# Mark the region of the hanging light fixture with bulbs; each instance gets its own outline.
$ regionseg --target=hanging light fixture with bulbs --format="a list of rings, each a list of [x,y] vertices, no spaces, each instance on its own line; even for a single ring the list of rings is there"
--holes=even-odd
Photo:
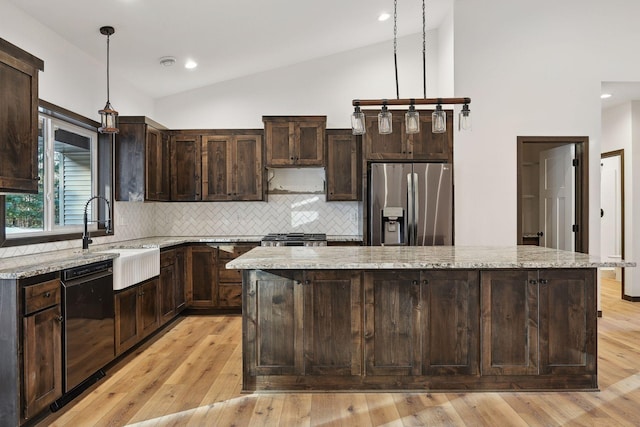
[[[107,99],[105,107],[99,111],[101,118],[101,127],[97,130],[101,133],[108,134],[114,134],[119,132],[117,125],[117,120],[118,112],[114,110],[110,103],[109,90],[109,48],[110,36],[116,32],[113,26],[104,26],[100,28],[100,33],[107,36]]]
[[[471,130],[471,119],[469,106],[471,98],[426,98],[426,15],[425,0],[422,0],[422,23],[423,89],[423,98],[414,98],[400,99],[399,94],[397,59],[397,0],[394,0],[394,60],[396,91],[396,99],[377,99],[367,100],[355,99],[351,102],[355,109],[351,116],[352,131],[353,135],[363,135],[366,131],[365,116],[360,107],[365,106],[382,106],[381,111],[378,115],[378,129],[380,134],[392,134],[392,116],[387,106],[410,106],[405,115],[405,133],[410,134],[420,133],[420,122],[419,113],[416,109],[415,105],[435,105],[436,109],[432,113],[432,133],[446,133],[446,113],[443,109],[442,105],[463,105],[462,109],[459,114],[459,130]]]

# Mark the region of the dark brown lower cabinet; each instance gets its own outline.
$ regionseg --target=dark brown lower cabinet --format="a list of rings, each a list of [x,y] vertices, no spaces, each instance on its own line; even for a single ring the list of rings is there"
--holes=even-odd
[[[190,269],[190,291],[191,299],[189,304],[192,309],[209,309],[220,312],[239,312],[242,308],[242,270],[226,269],[226,264],[230,261],[256,247],[259,243],[246,242],[246,243],[195,245],[190,247],[191,254]]]
[[[308,270],[245,271],[243,275],[243,390],[386,390],[578,390],[597,389],[596,350],[597,311],[596,306],[595,269],[547,269],[543,270]]]
[[[163,325],[172,319],[184,309],[186,305],[185,276],[185,247],[165,250],[161,251],[159,285],[160,305],[160,325]]]
[[[294,376],[361,376],[362,349],[361,345],[362,321],[361,276],[359,272],[332,272],[252,271],[247,273],[247,287],[243,295],[244,319],[246,331],[243,355],[246,373],[243,379],[249,381],[259,375]]]
[[[115,298],[115,334],[116,356],[125,351],[156,330],[160,324],[160,311],[158,302],[159,298],[159,282],[158,278],[154,278],[116,293]]]
[[[595,388],[597,341],[597,316],[595,271],[587,269],[547,269],[543,270],[523,270],[482,272],[482,375],[556,375],[557,379],[562,379],[561,375],[593,375]]]
[[[62,395],[62,355],[61,342],[62,325],[61,308],[58,304],[29,316],[25,317],[23,322],[24,332],[23,342],[24,350],[24,416],[27,420],[37,414]]]

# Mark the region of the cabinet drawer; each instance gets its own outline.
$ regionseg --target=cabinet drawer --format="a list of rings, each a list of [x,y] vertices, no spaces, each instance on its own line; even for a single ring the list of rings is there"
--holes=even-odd
[[[240,307],[242,304],[242,286],[237,284],[232,285],[230,284],[221,284],[219,287],[219,307]]]
[[[59,279],[55,279],[46,282],[24,287],[24,298],[25,316],[33,312],[61,303],[61,288]]]

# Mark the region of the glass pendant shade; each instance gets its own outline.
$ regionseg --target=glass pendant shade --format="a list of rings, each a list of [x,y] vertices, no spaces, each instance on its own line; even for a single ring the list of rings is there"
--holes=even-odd
[[[352,134],[355,135],[361,135],[365,134],[366,130],[364,113],[361,112],[360,107],[356,106],[354,111],[351,116]]]
[[[459,130],[471,130],[472,126],[472,123],[470,114],[470,110],[468,104],[464,104],[463,108],[459,114]]]
[[[392,129],[392,115],[384,104],[381,111],[378,115],[378,129],[380,134],[391,134],[393,130]]]
[[[104,109],[98,111],[101,116],[101,127],[98,129],[100,133],[118,133],[117,120],[118,112],[113,109],[109,101],[108,100],[104,108]]]
[[[442,105],[438,104],[435,111],[432,114],[432,133],[446,133],[446,114],[444,110],[442,110]]]
[[[420,132],[420,124],[419,113],[415,110],[415,106],[411,105],[409,109],[405,115],[405,132],[408,134],[414,134]]]

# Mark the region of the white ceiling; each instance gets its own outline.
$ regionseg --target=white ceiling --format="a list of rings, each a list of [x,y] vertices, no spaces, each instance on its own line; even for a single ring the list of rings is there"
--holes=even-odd
[[[602,104],[602,109],[611,108],[629,101],[640,100],[640,82],[603,82],[601,85],[601,94],[607,93],[613,95],[609,98],[601,100]]]
[[[116,29],[110,41],[110,65],[112,74],[118,73],[153,99],[260,72],[285,66],[389,40],[393,38],[393,19],[380,23],[377,18],[381,11],[393,12],[393,0],[106,0],[7,0],[100,62],[106,64],[106,37],[98,32],[101,26],[110,25]],[[398,0],[398,37],[422,32],[422,9],[420,0]],[[453,7],[453,0],[427,0],[427,29],[437,28]],[[162,67],[158,60],[164,56],[174,56],[178,62],[172,67]],[[199,65],[194,71],[182,67],[187,59],[194,59]]]

